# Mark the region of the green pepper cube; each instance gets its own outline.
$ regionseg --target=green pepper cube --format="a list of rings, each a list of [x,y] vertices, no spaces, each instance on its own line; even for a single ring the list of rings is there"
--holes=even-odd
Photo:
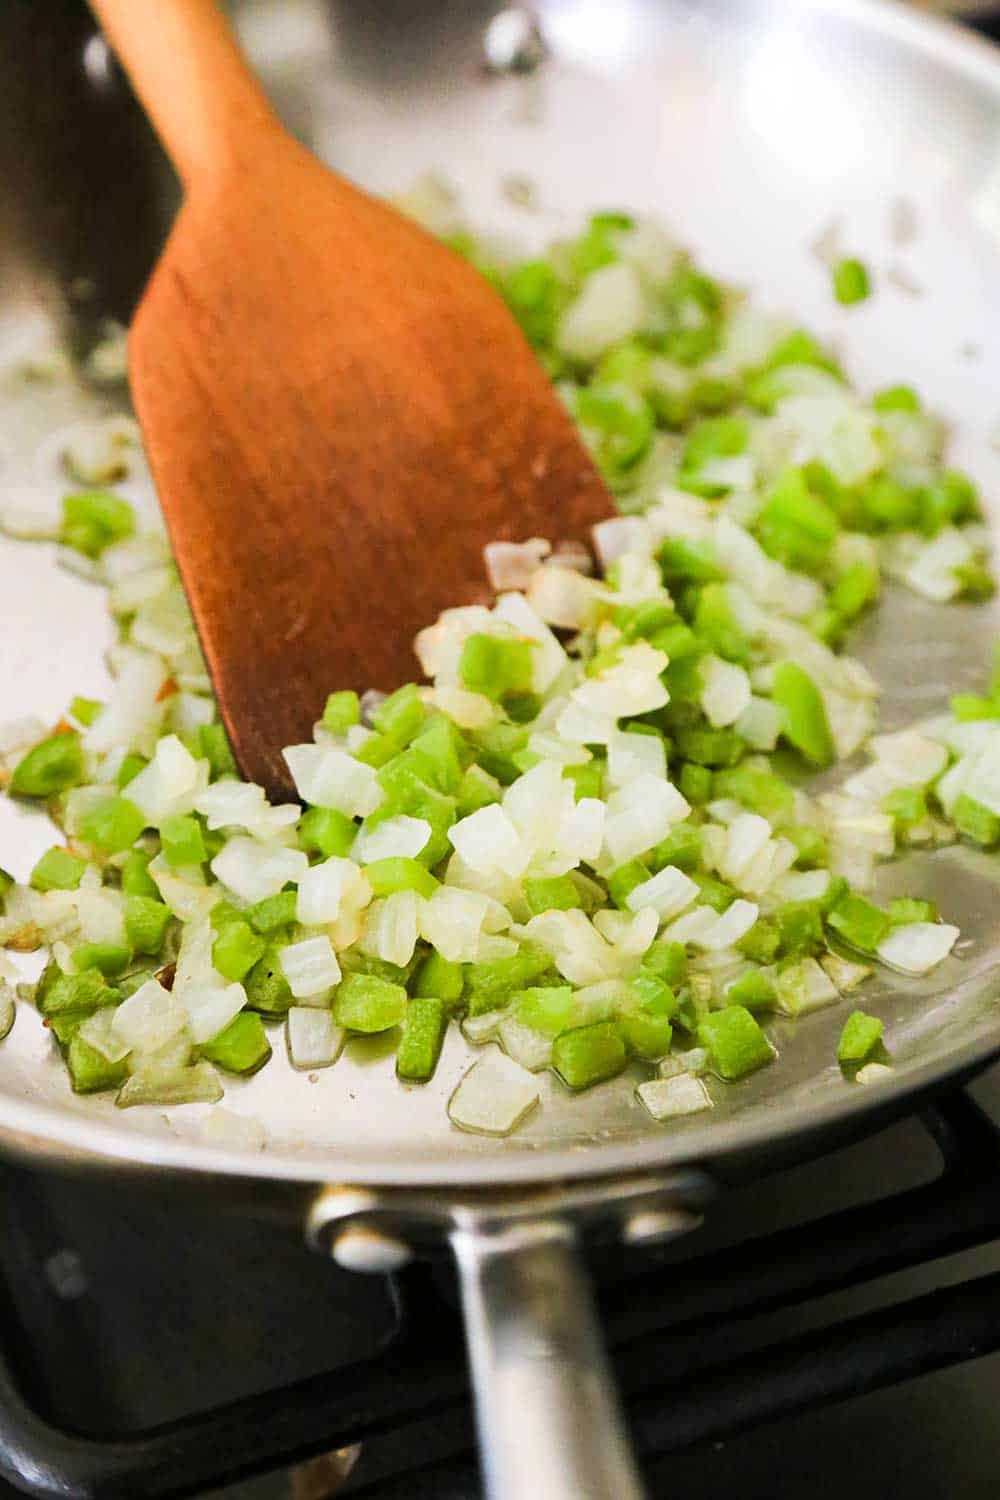
[[[76,732],[57,733],[38,744],[21,759],[14,770],[10,785],[11,792],[16,795],[45,798],[79,784],[83,779],[83,755],[80,737]]]
[[[777,994],[773,983],[766,975],[759,971],[751,970],[732,983],[726,992],[727,1004],[740,1006],[751,1011],[771,1008],[776,1004]]]
[[[665,1015],[652,1014],[647,1011],[629,1012],[620,1017],[618,1023],[628,1054],[643,1061],[656,1062],[669,1052],[672,1039],[672,1024]]]
[[[855,1011],[848,1017],[841,1034],[838,1047],[838,1059],[841,1064],[861,1064],[866,1060],[882,1040],[884,1028],[882,1021],[861,1011]]]
[[[830,506],[811,491],[806,475],[801,469],[791,468],[780,475],[771,490],[757,522],[757,535],[765,551],[789,567],[816,574],[824,569],[840,526],[837,516]]]
[[[497,803],[500,799],[500,791],[498,782],[479,766],[473,763],[463,774],[457,792],[458,804],[457,811],[459,817],[463,818],[484,807]]]
[[[683,797],[692,805],[703,805],[712,799],[713,772],[707,766],[688,761],[681,766],[677,785]]]
[[[325,858],[346,856],[353,844],[358,831],[357,826],[350,817],[336,809],[309,808],[300,819],[297,827],[299,845],[307,853],[321,855]]]
[[[688,873],[699,867],[702,851],[702,837],[700,828],[684,822],[671,830],[670,834],[645,857],[649,862],[651,870],[657,873],[669,864]]]
[[[575,801],[579,801],[585,798],[601,799],[603,787],[604,763],[598,759],[585,764],[566,767],[563,776],[574,784]]]
[[[655,428],[653,410],[641,394],[623,383],[596,384],[576,389],[573,394],[573,407],[576,418],[583,430],[599,466],[609,478],[617,478],[633,466],[649,447]]]
[[[397,741],[385,734],[373,732],[353,752],[355,759],[375,768],[379,768],[385,765],[398,753],[399,747]]]
[[[745,747],[744,741],[733,729],[715,729],[689,726],[679,728],[676,735],[676,748],[680,757],[699,766],[716,768],[735,765],[742,755]]]
[[[519,1022],[545,1036],[554,1038],[567,1029],[573,1006],[573,991],[569,985],[527,988],[515,994],[512,999],[513,1012]]]
[[[160,901],[159,889],[152,877],[148,873],[148,866],[152,856],[144,850],[134,850],[127,857],[121,869],[121,883],[123,892],[128,896],[141,896]]]
[[[927,801],[923,790],[918,787],[903,787],[892,790],[883,800],[882,806],[884,811],[893,817],[896,830],[903,833],[923,823],[928,815]]]
[[[202,1045],[199,1050],[201,1056],[229,1073],[246,1076],[256,1073],[271,1057],[272,1051],[260,1016],[250,1011],[241,1011],[218,1035]]]
[[[209,761],[212,780],[227,776],[237,777],[239,772],[223,725],[216,723],[199,726],[198,738],[201,757]]]
[[[853,892],[847,892],[827,915],[827,923],[847,943],[863,952],[870,953],[875,951],[890,929],[890,918],[883,910]]]
[[[246,977],[245,986],[248,1008],[267,1016],[284,1016],[294,1001],[280,961],[280,945],[272,941],[260,959]]]
[[[916,415],[921,409],[920,401],[916,392],[911,386],[897,385],[878,391],[872,399],[872,408],[880,413],[893,412],[902,412]]]
[[[172,917],[171,910],[160,901],[143,895],[127,895],[124,916],[126,935],[129,943],[135,952],[155,956],[160,952]]]
[[[123,759],[119,767],[115,780],[115,784],[120,791],[125,789],[130,783],[148,763],[145,757],[138,754],[128,754]]]
[[[834,265],[832,272],[833,290],[837,301],[846,306],[857,304],[867,299],[871,292],[871,281],[869,273],[863,262],[855,258],[843,258]]]
[[[459,675],[464,686],[497,702],[507,694],[530,691],[532,681],[532,642],[505,638],[478,633],[470,636],[465,641],[459,662]]]
[[[683,983],[687,976],[687,958],[684,944],[663,939],[657,939],[644,955],[642,967],[651,972],[670,987],[675,988]]]
[[[957,800],[952,813],[952,819],[958,832],[983,847],[992,847],[1000,841],[1000,818],[983,805],[964,792]]]
[[[100,700],[77,696],[71,700],[69,710],[70,716],[85,727],[89,727],[94,721],[104,706]]]
[[[245,921],[245,915],[243,911],[232,903],[219,898],[212,907],[209,913],[209,922],[215,932],[221,933],[229,923]]]
[[[751,656],[750,642],[738,624],[731,605],[727,586],[720,583],[708,583],[701,589],[692,624],[694,631],[711,650],[728,660],[743,664],[747,663]]]
[[[407,1011],[407,995],[404,987],[373,975],[355,973],[347,976],[338,987],[334,1001],[334,1013],[337,1024],[348,1030],[365,1034],[376,1034],[390,1029],[403,1021]]]
[[[674,990],[660,975],[644,963],[638,969],[629,982],[640,1008],[650,1014],[670,1018],[677,1014],[678,1004]]]
[[[464,976],[461,964],[447,960],[435,951],[431,951],[418,965],[411,981],[410,992],[414,998],[439,998],[451,1012],[456,1004],[462,997],[464,986]]]
[[[617,907],[624,908],[630,893],[649,879],[649,871],[645,865],[636,858],[610,872],[607,878],[607,883],[610,896]]]
[[[416,684],[410,683],[398,689],[383,700],[372,714],[371,719],[374,728],[394,741],[397,747],[408,744],[420,730],[427,716],[427,709]]]
[[[775,670],[772,694],[774,702],[782,713],[784,736],[815,767],[825,767],[835,759],[835,750],[822,697],[812,678],[797,663],[786,661],[778,664]]]
[[[777,923],[767,918],[759,918],[752,928],[737,943],[737,950],[747,958],[762,964],[769,964],[776,958],[781,944],[781,935]]]
[[[424,780],[437,791],[450,795],[456,795],[460,792],[466,768],[472,753],[467,741],[452,721],[445,714],[436,713],[429,718],[409,746],[414,753],[414,763],[421,768]]]
[[[436,1068],[444,1038],[448,1017],[444,1002],[440,998],[420,997],[411,1000],[407,1009],[396,1060],[397,1075],[401,1080],[422,1083],[430,1080]]]
[[[938,919],[938,911],[936,905],[928,900],[906,897],[891,899],[888,904],[888,915],[890,923],[893,927],[915,923],[935,923]]]
[[[601,1022],[562,1033],[553,1042],[552,1067],[569,1087],[576,1090],[584,1089],[615,1076],[623,1070],[627,1061],[626,1047],[619,1026],[613,1022]]]
[[[109,987],[103,974],[95,967],[75,974],[64,974],[54,962],[50,962],[43,972],[35,991],[35,1007],[47,1018],[69,1013],[87,1014],[116,1001],[117,993]]]
[[[878,571],[868,563],[858,562],[845,569],[836,582],[829,596],[829,604],[832,609],[849,620],[855,619],[861,612],[878,598],[880,583]]]
[[[711,543],[668,538],[660,546],[657,557],[664,579],[668,584],[680,582],[705,583],[720,581],[726,576],[719,564],[717,554]]]
[[[524,895],[533,916],[552,910],[566,911],[579,908],[581,904],[578,892],[569,874],[555,877],[525,879],[523,886]]]
[[[109,855],[121,853],[130,848],[140,836],[145,826],[144,815],[134,803],[122,796],[110,796],[97,804],[80,820],[79,835],[83,841],[92,845],[101,852]]]
[[[128,501],[110,491],[95,489],[67,495],[63,500],[63,517],[60,539],[64,545],[79,551],[89,557],[97,559],[107,546],[133,535],[137,526],[134,510]]]
[[[375,896],[380,897],[407,890],[412,890],[425,897],[430,897],[441,883],[417,859],[403,856],[390,856],[366,865],[365,872]]]
[[[255,933],[249,923],[239,920],[228,923],[218,935],[212,947],[212,962],[215,969],[225,978],[234,983],[241,982],[249,971],[261,959],[266,947],[265,939]]]
[[[6,895],[17,883],[14,878],[7,871],[0,868],[0,913],[4,912],[5,901]]]
[[[334,735],[344,735],[349,728],[360,723],[360,702],[357,692],[350,690],[343,690],[329,694],[322,715],[322,726]]]
[[[780,936],[780,952],[783,958],[808,956],[818,952],[824,945],[822,916],[817,905],[811,902],[789,902],[778,907],[774,915]]]
[[[107,943],[83,943],[73,950],[72,959],[74,968],[78,973],[90,969],[96,969],[106,978],[116,978],[128,967],[132,956],[130,948],[122,945]]]
[[[548,954],[529,945],[524,945],[517,953],[507,958],[468,964],[465,971],[466,991],[470,1013],[474,1016],[507,1005],[514,994],[551,972],[551,960]]]
[[[73,1092],[80,1094],[90,1094],[118,1088],[128,1076],[126,1060],[111,1063],[103,1055],[77,1034],[72,1034],[66,1043],[65,1059]]]
[[[29,886],[40,892],[77,889],[87,868],[87,861],[60,846],[54,846],[44,853],[34,867],[29,877]]]
[[[242,913],[242,917],[249,922],[255,932],[268,936],[282,928],[290,925],[296,920],[297,904],[297,891],[287,890],[261,900],[248,908]]]
[[[723,1009],[706,1014],[699,1022],[697,1033],[699,1043],[708,1050],[715,1071],[727,1081],[734,1081],[742,1078],[771,1062],[775,1055],[774,1050],[750,1011],[743,1006],[729,1005]]]
[[[950,709],[953,716],[958,722],[967,722],[1000,719],[1000,702],[995,698],[972,694],[957,694],[950,701]]]
[[[190,814],[167,817],[160,827],[162,851],[167,863],[176,868],[201,864],[208,856],[202,828],[196,817]]]

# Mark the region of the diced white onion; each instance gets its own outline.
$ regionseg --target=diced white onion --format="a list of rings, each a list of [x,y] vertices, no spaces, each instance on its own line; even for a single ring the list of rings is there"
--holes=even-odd
[[[409,962],[413,954],[419,934],[420,913],[424,901],[414,890],[401,890],[373,903],[367,909],[364,927],[358,945],[362,952],[402,968]]]
[[[625,901],[631,911],[639,911],[646,907],[653,908],[664,922],[677,916],[698,898],[699,886],[680,870],[672,866],[667,866],[649,879],[633,888]]]
[[[356,760],[342,749],[311,744],[301,744],[285,748],[283,754],[301,799],[310,805],[338,810],[349,816],[365,817],[378,807],[384,796],[374,768]]]
[[[895,927],[878,946],[878,956],[883,962],[905,974],[916,976],[924,975],[943,961],[951,951],[960,934],[958,927],[942,923],[916,922]]]
[[[552,1057],[552,1040],[522,1023],[513,1017],[507,1016],[499,1024],[498,1033],[500,1042],[507,1055],[530,1072],[541,1072],[550,1065]]]
[[[701,706],[710,723],[715,727],[725,727],[736,723],[751,705],[752,697],[749,677],[742,667],[715,656],[708,656],[699,664],[702,676]]]
[[[333,856],[308,868],[299,877],[296,906],[296,918],[304,926],[322,926],[336,921],[339,915],[345,889],[357,879],[357,868],[350,859]]]
[[[498,541],[487,544],[484,548],[484,558],[487,574],[491,587],[498,592],[504,590],[521,590],[528,586],[532,575],[551,552],[550,542],[535,538],[522,543]]]
[[[184,995],[184,1003],[188,1016],[188,1030],[192,1040],[196,1043],[208,1042],[215,1037],[230,1024],[246,1005],[247,998],[243,985],[238,982],[225,985],[187,989]]]
[[[450,841],[465,863],[474,870],[486,873],[498,870],[514,878],[520,877],[526,866],[531,851],[525,849],[518,831],[505,809],[496,803],[479,809],[453,825],[447,834]]]
[[[308,857],[304,852],[273,842],[263,842],[246,836],[237,836],[229,839],[211,862],[212,873],[241,900],[249,904],[277,894],[289,883],[295,883],[303,879],[309,867]]]
[[[859,1069],[855,1076],[855,1081],[865,1086],[869,1086],[887,1082],[892,1079],[894,1072],[892,1067],[881,1063],[873,1062],[865,1065]]]
[[[452,962],[476,962],[480,935],[484,927],[490,907],[490,899],[482,893],[441,886],[424,903],[420,912],[420,935],[445,958]]]
[[[500,1051],[493,1050],[473,1064],[463,1077],[449,1100],[448,1113],[453,1124],[464,1130],[476,1133],[501,1136],[511,1133],[540,1100],[538,1084],[531,1073]]]
[[[367,864],[391,857],[415,858],[423,851],[431,835],[431,826],[426,820],[402,814],[385,820],[369,831],[363,828],[359,834],[352,849],[352,857],[362,864]]]
[[[336,1024],[331,1010],[326,1008],[291,1006],[286,1015],[286,1037],[289,1060],[295,1069],[308,1070],[325,1067],[334,1063],[342,1050],[345,1038],[344,1030]]]
[[[658,1121],[681,1117],[712,1108],[713,1102],[704,1082],[688,1073],[682,1072],[674,1076],[662,1077],[640,1084],[635,1092],[651,1116]]]
[[[128,784],[128,799],[138,807],[148,826],[157,827],[169,817],[190,814],[194,809],[195,803],[208,784],[208,763],[194,758],[176,735],[170,735],[159,741],[152,759]]]
[[[290,944],[281,949],[279,958],[283,972],[295,999],[304,999],[324,994],[340,981],[341,970],[329,938],[325,936],[317,936]]]
[[[184,1029],[187,1023],[187,1012],[180,1000],[171,992],[163,988],[155,979],[150,979],[116,1008],[111,1025],[113,1034],[128,1050],[152,1052],[163,1046]]]
[[[271,806],[268,802],[263,788],[252,783],[243,783],[233,779],[223,779],[205,788],[195,799],[195,810],[205,816],[209,829],[242,828],[258,839],[264,841],[274,839],[297,822],[300,810],[293,804]]]

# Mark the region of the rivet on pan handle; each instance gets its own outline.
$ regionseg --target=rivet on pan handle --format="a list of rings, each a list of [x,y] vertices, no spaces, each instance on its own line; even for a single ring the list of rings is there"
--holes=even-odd
[[[309,1242],[351,1268],[375,1271],[395,1267],[421,1249],[448,1241],[458,1265],[486,1491],[490,1500],[523,1500],[532,1494],[554,1500],[642,1500],[643,1488],[634,1462],[602,1342],[580,1249],[582,1239],[662,1240],[695,1228],[712,1186],[700,1174],[683,1172],[668,1178],[601,1179],[520,1192],[437,1193],[432,1190],[327,1188],[315,1200],[307,1226]]]

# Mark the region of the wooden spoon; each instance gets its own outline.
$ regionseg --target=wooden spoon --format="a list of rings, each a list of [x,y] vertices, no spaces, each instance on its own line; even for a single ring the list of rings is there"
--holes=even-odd
[[[212,0],[91,0],[184,183],[185,202],[134,319],[129,346],[131,387],[170,534],[228,732],[243,773],[278,795],[292,790],[280,747],[309,738],[330,689],[391,688],[414,675],[412,637],[445,607],[467,602],[483,591],[482,547],[491,539],[580,538],[613,508],[609,495],[544,373],[500,298],[468,264],[405,218],[326,168],[283,130]]]

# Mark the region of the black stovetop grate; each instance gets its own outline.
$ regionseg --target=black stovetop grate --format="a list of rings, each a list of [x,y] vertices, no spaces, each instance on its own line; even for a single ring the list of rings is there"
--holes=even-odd
[[[196,1495],[213,1486],[361,1440],[364,1457],[344,1491],[380,1500],[470,1500],[477,1490],[461,1328],[447,1268],[417,1267],[394,1282],[350,1276],[301,1249],[287,1230],[217,1218],[209,1227],[187,1213],[182,1200],[129,1195],[117,1186],[5,1169],[0,1177],[0,1271],[4,1290],[3,1346],[8,1360],[0,1369],[0,1473],[30,1493],[59,1497]],[[607,1253],[596,1267],[602,1312],[640,1454],[645,1462],[1000,1348],[1000,1275],[992,1274],[761,1344],[751,1333],[767,1309],[814,1305],[825,1294],[874,1280],[1000,1238],[1000,1131],[964,1092],[957,1092],[920,1118],[925,1144],[934,1141],[939,1168],[931,1180],[706,1252],[697,1240],[654,1254]],[[822,1175],[860,1183],[868,1163],[867,1192],[887,1177],[876,1139],[826,1159]],[[899,1159],[915,1156],[913,1133]],[[209,1391],[216,1408],[199,1410]]]

